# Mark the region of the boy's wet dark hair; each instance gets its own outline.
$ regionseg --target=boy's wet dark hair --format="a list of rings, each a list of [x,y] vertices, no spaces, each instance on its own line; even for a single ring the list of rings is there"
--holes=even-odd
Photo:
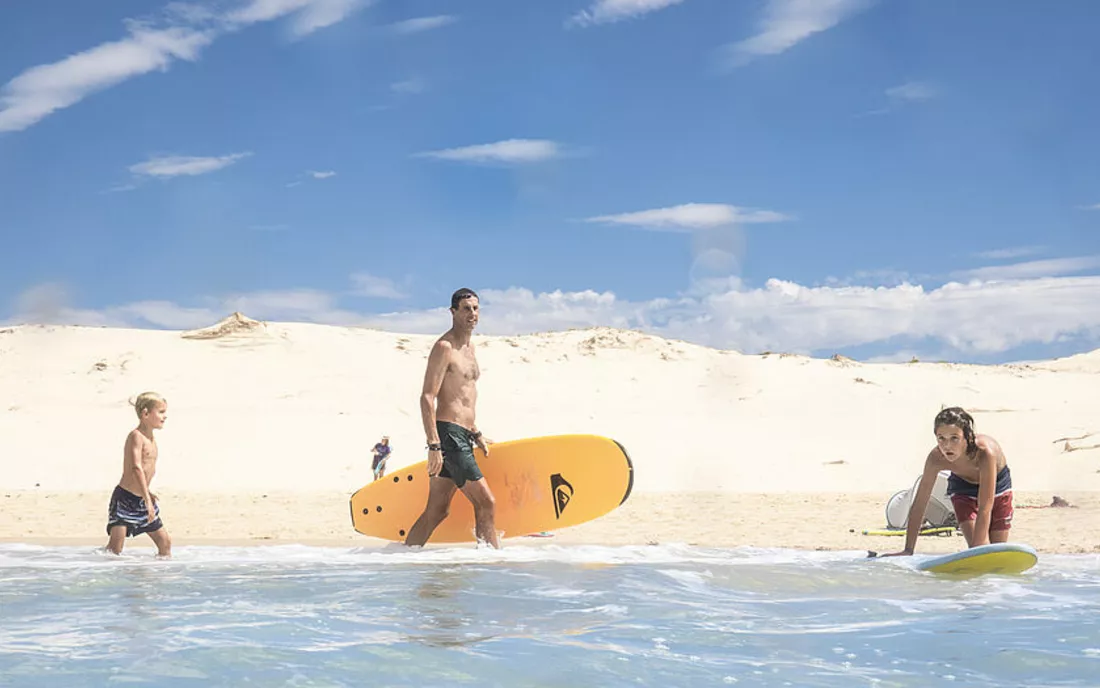
[[[940,426],[954,426],[961,429],[967,444],[967,454],[974,454],[977,450],[974,428],[974,419],[970,414],[960,407],[949,407],[940,411],[935,418],[934,425],[934,433]]]
[[[461,302],[462,301],[468,298],[479,298],[476,292],[468,288],[460,288],[452,294],[450,308],[453,310],[457,310]]]

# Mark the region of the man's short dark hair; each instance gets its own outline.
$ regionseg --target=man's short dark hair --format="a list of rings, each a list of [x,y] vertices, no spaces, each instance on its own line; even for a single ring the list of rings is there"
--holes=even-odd
[[[479,299],[477,293],[468,288],[460,288],[452,294],[451,301],[451,309],[457,310],[461,301],[471,297]]]

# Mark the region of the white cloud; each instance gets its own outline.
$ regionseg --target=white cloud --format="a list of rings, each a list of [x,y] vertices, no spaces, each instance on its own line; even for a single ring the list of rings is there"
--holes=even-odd
[[[25,129],[58,110],[71,106],[91,94],[115,85],[127,79],[157,70],[164,71],[175,60],[195,61],[202,49],[213,41],[213,33],[178,27],[161,30],[150,30],[138,24],[131,24],[129,37],[119,41],[105,43],[52,64],[36,66],[25,71],[6,84],[0,92],[0,132]]]
[[[291,31],[297,37],[302,37],[322,28],[330,26],[343,20],[359,9],[370,4],[370,0],[250,0],[245,6],[226,15],[225,22],[227,28],[233,29],[259,22],[266,22],[286,16],[292,16]]]
[[[426,84],[422,79],[417,78],[410,79],[393,83],[390,87],[392,92],[413,95],[423,93],[426,89]]]
[[[457,17],[450,15],[437,15],[414,18],[394,23],[388,26],[392,31],[399,34],[406,35],[422,32],[444,27],[457,21]]]
[[[987,281],[1006,281],[1058,276],[1088,271],[1100,268],[1100,255],[1039,260],[1000,266],[988,266],[959,272],[956,276],[960,278]]]
[[[355,313],[339,309],[336,305],[336,296],[321,290],[305,288],[301,289],[270,290],[238,294],[210,301],[217,304],[219,318],[230,312],[239,311],[246,314],[259,314],[260,319],[279,319],[304,320],[312,322],[328,324],[353,323],[360,317]]]
[[[183,22],[184,23],[196,25],[215,22],[218,18],[217,14],[212,8],[194,3],[182,2],[169,2],[164,9],[165,13],[170,19]]]
[[[741,208],[731,205],[719,204],[691,203],[671,207],[612,215],[599,216],[588,218],[586,222],[594,222],[629,225],[652,229],[670,229],[678,231],[729,226],[737,224],[782,222],[792,218],[774,211]]]
[[[1085,206],[1081,209],[1090,210],[1100,210],[1100,203],[1097,204],[1088,206]]]
[[[574,15],[566,22],[566,26],[579,26],[583,27],[616,22],[637,17],[664,9],[679,4],[684,0],[596,0],[589,8],[581,11]]]
[[[369,3],[370,0],[316,0],[308,3],[293,21],[292,30],[295,36],[302,37],[321,29],[334,25],[342,21],[359,9]]]
[[[331,171],[309,171],[306,173],[315,179],[321,180],[330,178],[336,176],[337,172],[329,170]]]
[[[726,46],[723,50],[726,66],[731,67],[741,66],[759,57],[779,54],[815,34],[832,28],[848,17],[870,5],[873,0],[768,0],[757,34],[739,42]]]
[[[489,144],[485,144],[420,153],[416,156],[463,162],[485,162],[522,163],[539,162],[558,157],[561,153],[559,144],[548,140],[512,139]]]
[[[994,355],[1027,344],[1047,344],[1075,339],[1093,348],[1100,345],[1100,275],[951,283],[932,289],[906,282],[895,286],[807,286],[773,278],[760,288],[749,288],[736,279],[712,283],[712,290],[642,301],[623,300],[611,292],[535,292],[520,288],[478,290],[482,298],[481,333],[503,335],[581,327],[606,326],[636,329],[666,337],[752,353],[768,350],[808,353],[874,345],[881,350],[874,355],[946,359],[970,355]],[[125,326],[153,326],[184,329],[208,325],[237,309],[256,319],[366,326],[401,332],[434,333],[450,326],[446,307],[370,314],[343,309],[336,294],[310,289],[265,291],[202,299],[195,307],[160,301],[145,301],[97,310],[81,310],[68,307],[63,288],[47,284],[26,291],[16,303],[16,315],[9,322],[54,322]],[[351,280],[359,288],[384,289],[387,281],[362,272]]]
[[[210,173],[224,168],[252,154],[247,152],[215,157],[172,156],[152,158],[145,162],[133,165],[128,169],[135,174],[158,177],[192,176]]]
[[[103,312],[104,325],[111,325],[115,322],[120,321],[131,324],[147,323],[156,327],[168,328],[191,329],[208,326],[224,317],[231,311],[222,312],[202,307],[184,307],[169,301],[159,300],[151,300],[132,303]],[[87,317],[93,314],[89,311],[75,311]]]
[[[875,287],[853,287],[837,289],[804,286],[770,279],[765,289],[716,295],[709,306],[713,316],[726,325],[727,337],[740,340],[751,348],[791,349],[804,351],[865,345],[897,338],[934,341],[960,352],[1001,352],[1026,343],[1049,343],[1069,335],[1087,333],[1094,339],[1100,336],[1100,305],[1088,295],[1100,286],[1100,276],[1076,278],[1052,278],[993,283],[949,283],[934,290],[907,284],[891,288]]]
[[[70,299],[69,290],[61,283],[44,283],[27,289],[14,300],[15,316],[10,322],[17,323],[56,324],[120,327],[148,326],[187,329],[213,323],[214,311],[202,308],[188,308],[164,301],[143,301],[99,310],[75,308],[69,305]]]
[[[128,37],[105,43],[54,62],[29,68],[0,88],[0,132],[24,130],[55,112],[73,105],[93,94],[135,77],[156,71],[166,71],[176,60],[197,61],[202,50],[223,34],[238,30],[256,22],[269,21],[288,15],[293,16],[293,32],[299,37],[339,21],[364,4],[363,0],[252,0],[246,6],[222,17],[203,5],[170,2],[160,19],[127,20]]]
[[[907,363],[915,360],[920,361],[923,356],[912,350],[904,349],[892,353],[869,357],[863,360],[866,363],[882,363],[886,364],[895,363]],[[950,356],[930,356],[923,354],[924,360],[948,360]]]
[[[1046,249],[1042,246],[1023,246],[1017,247],[989,250],[974,254],[978,257],[995,260],[1013,259],[1036,254]]]
[[[392,280],[363,272],[351,274],[351,280],[354,286],[352,293],[358,296],[371,298],[400,299],[406,298],[406,294],[401,291]]]
[[[917,102],[929,100],[936,97],[938,93],[934,86],[925,82],[912,81],[887,89],[885,94],[890,98],[897,101]]]
[[[16,296],[13,305],[17,314],[22,314],[28,323],[51,322],[65,310],[69,297],[67,288],[62,284],[54,282],[49,282],[32,286]]]
[[[134,184],[121,184],[109,188],[100,193],[117,193],[131,191],[138,189],[138,185]]]
[[[859,117],[875,116],[888,114],[908,103],[924,102],[936,98],[939,94],[938,90],[932,85],[926,82],[911,81],[903,84],[886,89],[885,94],[889,102],[886,106],[874,109],[857,115]]]

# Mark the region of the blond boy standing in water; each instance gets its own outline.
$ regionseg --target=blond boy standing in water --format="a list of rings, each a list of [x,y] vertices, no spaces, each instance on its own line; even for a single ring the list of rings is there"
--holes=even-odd
[[[153,431],[163,428],[167,415],[167,402],[153,391],[140,394],[133,403],[139,422],[138,426],[129,433],[125,441],[122,476],[111,497],[108,510],[107,532],[110,537],[106,549],[116,555],[121,553],[125,539],[147,532],[157,547],[159,557],[170,557],[171,540],[159,516],[159,507],[156,496],[150,492],[149,486],[155,475],[158,450]]]

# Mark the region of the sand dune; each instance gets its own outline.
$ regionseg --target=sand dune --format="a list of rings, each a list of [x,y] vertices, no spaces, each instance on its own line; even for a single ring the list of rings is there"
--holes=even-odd
[[[1100,351],[1057,360],[990,366],[945,363],[867,364],[840,357],[818,359],[786,354],[743,355],[627,331],[600,328],[507,337],[476,337],[483,374],[478,425],[495,441],[547,434],[590,432],[617,438],[633,456],[637,493],[857,493],[875,501],[911,484],[933,442],[931,420],[943,406],[960,405],[974,413],[978,429],[999,439],[1008,455],[1017,489],[1039,494],[1100,492]],[[190,332],[32,325],[0,329],[0,489],[103,495],[102,502],[119,477],[123,439],[136,420],[127,399],[146,389],[160,391],[169,401],[169,423],[158,435],[162,458],[154,487],[167,493],[351,492],[369,480],[370,447],[385,433],[394,444],[393,468],[424,459],[418,397],[427,353],[435,337],[320,325],[258,322],[236,314],[209,328]]]

